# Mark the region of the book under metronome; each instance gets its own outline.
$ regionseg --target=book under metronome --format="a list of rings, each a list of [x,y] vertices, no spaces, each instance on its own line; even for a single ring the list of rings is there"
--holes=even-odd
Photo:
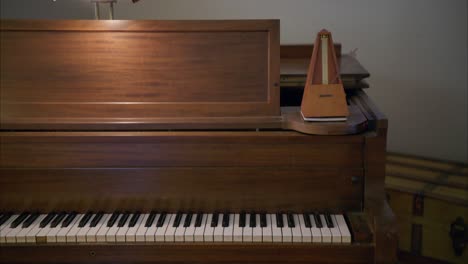
[[[331,33],[323,28],[317,35],[309,67],[301,105],[301,112],[302,116],[305,121],[323,122],[333,122],[346,121],[349,114],[345,91],[340,77],[337,60],[333,44]]]

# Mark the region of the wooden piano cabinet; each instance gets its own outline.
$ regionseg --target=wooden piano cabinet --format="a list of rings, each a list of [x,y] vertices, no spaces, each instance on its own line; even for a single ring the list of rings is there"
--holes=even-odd
[[[28,21],[1,20],[0,48],[0,211],[24,212],[38,210],[42,213],[65,210],[78,212],[123,210],[147,212],[158,209],[173,212],[184,210],[212,212],[228,210],[234,213],[244,210],[269,212],[292,211],[299,213],[314,211],[360,215],[371,239],[365,242],[354,239],[351,244],[279,243],[141,243],[0,244],[0,263],[396,263],[396,233],[395,216],[385,200],[384,184],[387,119],[361,90],[348,91],[348,96],[352,117],[344,123],[305,123],[293,112],[281,111],[279,99],[279,21]],[[284,51],[294,58],[309,53],[303,48]]]

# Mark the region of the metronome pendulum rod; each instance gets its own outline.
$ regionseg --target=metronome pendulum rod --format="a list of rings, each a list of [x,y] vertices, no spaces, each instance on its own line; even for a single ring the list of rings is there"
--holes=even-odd
[[[329,84],[328,67],[328,36],[326,35],[321,35],[321,50],[322,72],[322,84]]]

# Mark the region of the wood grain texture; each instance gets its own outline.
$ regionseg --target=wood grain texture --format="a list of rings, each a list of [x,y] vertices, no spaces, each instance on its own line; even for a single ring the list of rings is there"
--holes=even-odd
[[[272,120],[279,116],[279,22],[274,20],[262,21],[95,21],[2,21],[1,56],[1,124],[4,129],[16,128],[14,124],[21,123],[26,130],[27,123],[35,123],[55,129],[54,124],[66,123],[71,124],[94,123],[94,118],[106,120],[100,123],[136,123],[141,117],[156,122],[166,118],[174,118],[173,122],[196,118],[205,118],[204,122],[216,123],[220,118],[260,117]]]
[[[182,211],[202,211],[207,212],[222,211],[239,212],[243,210],[260,212],[264,211],[274,213],[281,211],[309,212],[314,211],[325,211],[342,213],[361,209],[363,173],[361,169],[327,169],[303,168],[225,167],[221,168],[189,167],[171,167],[167,168],[120,168],[74,169],[70,168],[60,169],[1,169],[2,176],[1,181],[0,207],[4,211],[12,211],[35,210],[43,212],[56,211],[73,211],[86,212],[90,210],[110,212],[116,210],[149,212],[153,210],[173,212]],[[354,184],[353,177],[362,181]],[[315,186],[322,186],[318,190]]]
[[[0,247],[0,263],[46,263],[320,263],[373,263],[372,244],[354,245],[330,245],[298,244],[260,244],[256,243],[242,244],[237,243],[225,244],[214,243],[209,245],[197,243],[191,244],[170,243],[162,244],[129,244],[124,243],[116,245],[94,244],[52,246],[48,245],[28,246],[10,246]]]
[[[42,211],[56,209],[73,210],[94,208],[107,211],[113,208],[148,211],[154,208],[161,208],[172,211],[183,209],[206,210],[226,209],[239,211],[243,209],[262,210],[292,210],[301,211],[315,209],[337,210],[342,212],[362,209],[362,136],[313,137],[293,132],[266,132],[21,132],[1,133],[1,186],[0,207],[17,211],[21,208],[35,208]],[[112,190],[107,197],[101,196],[107,190]]]

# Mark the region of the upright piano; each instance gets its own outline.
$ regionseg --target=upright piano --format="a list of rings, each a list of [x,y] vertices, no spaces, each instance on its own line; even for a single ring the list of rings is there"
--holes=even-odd
[[[278,20],[207,21],[95,21],[1,20],[0,91],[0,263],[352,263],[393,263],[396,259],[396,230],[394,216],[385,199],[384,185],[387,120],[361,88],[347,91],[347,100],[350,114],[346,122],[303,122],[298,105],[280,106],[280,41]]]

